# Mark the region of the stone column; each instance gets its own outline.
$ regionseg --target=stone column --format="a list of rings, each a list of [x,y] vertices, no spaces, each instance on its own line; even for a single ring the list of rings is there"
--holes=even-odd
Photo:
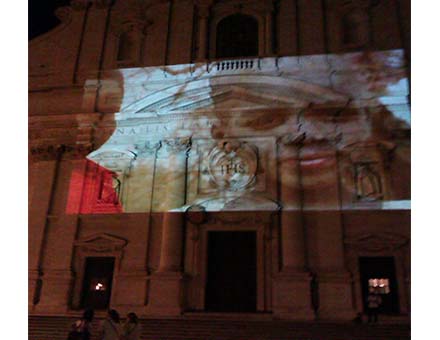
[[[157,271],[153,276],[151,282],[151,291],[149,309],[157,314],[171,315],[180,314],[182,309],[182,282],[183,276],[181,272],[181,257],[183,241],[183,212],[178,210],[185,204],[186,168],[187,156],[190,146],[190,138],[164,140],[160,157],[167,157],[168,168],[161,168],[168,173],[165,176],[167,184],[162,206],[165,210],[163,214],[162,227],[162,238],[159,267]]]
[[[202,61],[206,59],[207,53],[207,42],[208,26],[209,10],[209,6],[205,5],[200,5],[198,8],[198,20],[199,24],[198,37],[198,47],[197,60]]]
[[[280,179],[280,197],[282,205],[281,222],[282,244],[282,272],[293,272],[304,271],[306,265],[305,260],[304,229],[302,218],[302,191],[301,174],[299,154],[302,136],[285,135],[279,142],[279,155],[280,169],[279,173]]]
[[[282,206],[281,217],[281,232],[282,266],[281,271],[277,276],[275,280],[274,303],[274,312],[283,318],[302,320],[312,319],[314,316],[311,304],[310,289],[310,284],[311,276],[306,270],[306,266],[304,229],[302,213],[302,188],[300,166],[299,152],[304,136],[288,134],[279,139],[278,143],[279,147],[279,167],[280,197]]]

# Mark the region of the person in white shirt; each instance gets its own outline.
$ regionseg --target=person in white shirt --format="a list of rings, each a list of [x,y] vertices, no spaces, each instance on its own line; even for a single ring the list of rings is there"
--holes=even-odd
[[[119,313],[116,310],[112,309],[108,311],[108,317],[102,322],[101,327],[99,340],[120,340],[120,338],[122,334],[122,329],[121,329]]]

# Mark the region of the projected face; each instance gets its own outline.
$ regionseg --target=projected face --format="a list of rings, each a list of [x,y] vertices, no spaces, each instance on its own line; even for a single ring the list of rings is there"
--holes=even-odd
[[[397,53],[379,55],[354,55],[337,61],[344,64],[344,69],[332,73],[335,90],[328,87],[328,70],[321,71],[312,57],[299,68],[297,58],[267,59],[260,60],[260,69],[226,71],[215,64],[176,65],[165,68],[127,69],[111,72],[104,77],[100,96],[105,106],[108,101],[115,107],[115,98],[120,98],[110,135],[104,138],[107,122],[98,127],[96,133],[102,144],[88,155],[85,169],[73,173],[67,213],[105,213],[182,211],[193,205],[200,205],[209,210],[273,210],[279,207],[281,191],[298,191],[299,180],[287,178],[286,171],[296,173],[300,168],[302,188],[311,196],[316,207],[331,208],[340,203],[321,192],[332,193],[338,180],[336,176],[337,162],[330,149],[337,143],[339,148],[386,138],[388,126],[406,126],[409,122],[409,111],[406,104],[407,82],[402,69],[392,66],[401,63],[402,55]],[[379,200],[383,198],[380,167],[375,160],[353,163],[353,173],[346,175],[355,181],[341,181],[357,200]],[[300,154],[295,143],[279,142],[287,135],[296,136],[305,135]]]

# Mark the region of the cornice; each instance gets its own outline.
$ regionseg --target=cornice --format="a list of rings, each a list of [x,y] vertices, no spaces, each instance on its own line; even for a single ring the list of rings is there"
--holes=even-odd
[[[29,156],[31,162],[48,161],[61,160],[61,159],[65,160],[84,159],[89,153],[93,151],[93,144],[77,144],[67,145],[63,144],[51,145],[42,145],[31,145],[29,148]]]

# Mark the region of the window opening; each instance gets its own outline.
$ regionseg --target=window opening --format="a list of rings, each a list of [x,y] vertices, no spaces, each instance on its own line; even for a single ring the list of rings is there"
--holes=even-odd
[[[256,19],[251,16],[240,14],[234,14],[223,19],[218,23],[217,28],[216,57],[221,58],[241,57],[258,56],[258,23]]]

